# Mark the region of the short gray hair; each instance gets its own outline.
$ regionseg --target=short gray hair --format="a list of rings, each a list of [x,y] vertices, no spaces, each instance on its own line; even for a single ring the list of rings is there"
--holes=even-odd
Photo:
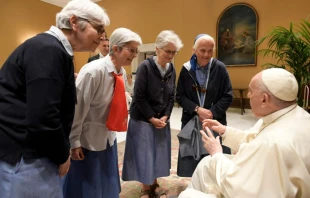
[[[201,41],[203,40],[208,41],[212,43],[213,43],[214,47],[215,50],[215,43],[214,38],[207,34],[204,34],[204,35],[195,40],[193,47],[193,49],[196,49]]]
[[[142,43],[142,41],[139,35],[129,29],[125,28],[116,28],[112,33],[110,37],[109,54],[111,55],[115,54],[113,52],[113,46],[123,47],[124,46],[128,43],[131,42],[137,42],[140,46]]]
[[[104,8],[101,7],[97,4],[89,0],[71,0],[56,16],[56,26],[60,29],[69,29],[71,30],[72,28],[70,24],[70,17],[74,16],[79,17],[85,19],[89,21],[96,21],[101,23],[105,26],[107,26],[110,24],[110,20]],[[86,22],[81,20],[78,24],[82,30],[85,28]]]
[[[160,32],[156,39],[155,44],[156,47],[161,49],[161,48],[165,47],[168,43],[172,43],[176,48],[178,52],[183,46],[183,44],[181,40],[177,34],[174,31],[170,30],[165,30],[161,32]]]

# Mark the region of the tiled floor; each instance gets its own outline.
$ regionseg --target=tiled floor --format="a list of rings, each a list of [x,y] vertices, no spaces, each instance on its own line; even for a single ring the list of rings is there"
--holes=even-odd
[[[248,129],[253,126],[256,122],[258,120],[254,116],[251,110],[246,109],[246,111],[242,116],[240,113],[240,109],[230,108],[227,112],[227,118],[228,126],[229,126],[240,129]],[[171,128],[174,129],[181,129],[181,122],[182,108],[174,107],[170,120]],[[126,138],[126,133],[117,133],[117,142],[121,142],[125,140]]]

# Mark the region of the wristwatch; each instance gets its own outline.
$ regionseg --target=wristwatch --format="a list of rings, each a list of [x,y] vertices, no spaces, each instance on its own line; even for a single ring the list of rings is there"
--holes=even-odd
[[[199,106],[196,106],[194,110],[197,114],[198,110]]]

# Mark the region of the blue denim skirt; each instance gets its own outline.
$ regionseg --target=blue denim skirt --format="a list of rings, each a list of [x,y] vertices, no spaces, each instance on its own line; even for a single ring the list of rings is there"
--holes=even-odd
[[[130,181],[134,180],[149,185],[153,184],[154,180],[159,177],[164,177],[170,175],[171,162],[171,132],[170,125],[168,122],[165,128],[160,129],[156,129],[152,124],[132,119],[130,119],[127,134],[123,167],[122,178],[125,181]]]
[[[47,158],[31,159],[26,159],[22,158],[19,162],[13,165],[7,163],[3,161],[0,161],[0,198],[40,198],[44,197],[49,198],[63,198],[62,189],[62,180],[58,172],[58,166],[53,163]]]

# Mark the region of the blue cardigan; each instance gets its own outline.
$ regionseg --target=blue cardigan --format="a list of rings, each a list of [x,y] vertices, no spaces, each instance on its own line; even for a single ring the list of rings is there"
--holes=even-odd
[[[73,59],[67,52],[59,40],[50,34],[44,33],[36,36],[26,41],[22,44],[10,55],[0,71],[0,159],[8,163],[13,164],[17,163],[22,157],[25,159],[34,159],[44,157],[48,158],[57,165],[62,164],[68,159],[70,148],[68,138],[70,132],[75,110],[76,94]]]
[[[151,117],[160,118],[166,115],[170,117],[174,103],[176,74],[174,66],[171,64],[164,77],[162,77],[152,56],[141,63],[137,70],[134,88],[134,93],[133,101],[130,108],[130,117],[134,119],[146,122],[148,122]]]

